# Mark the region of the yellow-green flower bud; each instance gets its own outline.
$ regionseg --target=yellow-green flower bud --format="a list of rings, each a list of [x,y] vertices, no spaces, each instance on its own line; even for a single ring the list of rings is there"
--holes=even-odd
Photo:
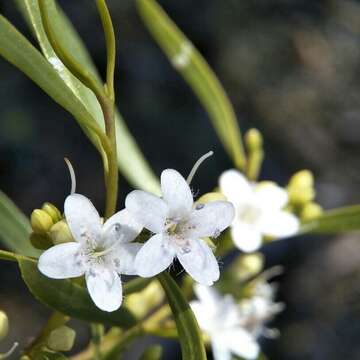
[[[69,351],[72,349],[75,340],[76,334],[74,330],[67,326],[62,326],[58,328],[57,328],[51,332],[47,340],[47,345],[51,350],[58,351]]]
[[[253,277],[260,273],[262,271],[264,263],[264,256],[260,253],[255,253],[251,254],[245,254],[240,256],[231,266],[231,270],[234,277],[237,281],[244,281]]]
[[[34,232],[39,234],[43,234],[50,230],[54,223],[51,217],[48,213],[43,210],[39,209],[36,209],[32,212],[31,217],[31,225]]]
[[[196,202],[196,204],[205,204],[214,201],[221,201],[226,200],[226,198],[222,193],[218,192],[208,192],[210,193],[206,193],[199,198]]]
[[[137,318],[141,318],[145,316],[151,309],[160,304],[164,297],[163,291],[160,285],[157,281],[152,281],[146,288],[139,292],[128,295],[125,299],[125,305]]]
[[[159,345],[155,345],[151,346],[145,350],[140,359],[141,360],[160,360],[162,356],[163,351],[161,346]]]
[[[313,202],[309,202],[311,203],[306,204],[302,210],[300,215],[301,219],[307,221],[316,219],[322,215],[323,211],[322,207],[318,204]]]
[[[7,335],[9,330],[9,323],[7,315],[2,311],[0,311],[0,341],[4,339]]]
[[[31,243],[36,249],[45,250],[51,247],[53,244],[48,234],[47,233],[43,234],[39,234],[34,232],[30,234],[30,241]]]
[[[312,201],[315,198],[314,180],[313,174],[308,170],[303,170],[296,173],[292,176],[290,180],[287,188],[289,196],[290,203],[297,205],[302,206]]]
[[[263,148],[263,139],[262,135],[258,129],[253,128],[249,130],[248,130],[245,135],[245,142],[249,152],[253,152]]]
[[[68,225],[65,220],[61,220],[52,226],[49,232],[49,236],[54,245],[56,245],[68,242],[74,241],[74,239],[71,233]]]
[[[57,209],[57,207],[52,204],[48,202],[47,202],[43,204],[42,209],[43,210],[51,217],[54,223],[55,223],[61,220],[62,218],[61,212]]]

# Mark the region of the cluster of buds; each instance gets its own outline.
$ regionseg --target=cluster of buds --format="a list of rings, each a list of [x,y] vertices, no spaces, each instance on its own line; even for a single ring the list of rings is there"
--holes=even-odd
[[[33,231],[30,237],[30,240],[33,246],[38,249],[44,250],[54,245],[68,242],[73,240],[71,233],[67,224],[58,208],[54,205],[48,202],[47,202],[42,205],[41,209],[34,209],[31,215],[31,226]]]
[[[315,198],[316,192],[314,186],[314,177],[311,171],[307,170],[301,170],[292,176],[287,187],[287,189],[289,196],[289,203],[292,211],[296,213],[303,221],[316,219],[321,215],[323,211],[321,206],[315,202]]]

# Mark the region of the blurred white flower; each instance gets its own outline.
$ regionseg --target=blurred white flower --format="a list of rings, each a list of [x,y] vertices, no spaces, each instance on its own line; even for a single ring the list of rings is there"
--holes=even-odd
[[[192,193],[186,180],[175,170],[167,169],[162,172],[161,177],[162,198],[140,190],[135,190],[128,195],[125,202],[126,208],[139,223],[155,234],[145,243],[136,256],[135,264],[139,275],[145,277],[151,277],[165,270],[173,261],[176,256],[184,268],[197,282],[207,285],[212,285],[219,277],[219,267],[215,257],[208,245],[200,238],[207,237],[216,237],[231,224],[234,216],[234,209],[232,203],[225,201],[217,201],[194,205]]]
[[[272,336],[276,331],[265,328],[265,322],[271,320],[273,316],[283,309],[282,303],[274,303],[273,298],[274,291],[271,285],[266,283],[261,285],[251,298],[242,300],[240,304],[236,304],[234,298],[230,295],[221,296],[215,289],[204,286],[197,285],[193,288],[198,299],[191,302],[190,304],[198,321],[200,328],[209,336],[212,348],[213,354],[215,360],[231,360],[232,354],[248,360],[256,359],[260,352],[260,347],[258,343],[258,339],[261,335]]]
[[[264,235],[270,236],[276,238],[282,238],[296,234],[299,229],[299,221],[295,215],[283,210],[288,202],[288,194],[284,189],[271,182],[263,182],[255,184],[250,183],[241,173],[236,170],[226,170],[220,177],[219,182],[220,190],[235,207],[236,214],[231,227],[231,232],[232,238],[236,246],[241,250],[247,252],[252,252],[258,250],[262,244],[262,240]]]
[[[119,274],[136,275],[136,270],[134,264],[135,256],[141,246],[137,243],[131,243],[141,231],[142,227],[132,219],[127,210],[123,210],[115,214],[103,224],[97,211],[89,199],[79,194],[72,194],[66,198],[64,206],[65,217],[75,241],[53,246],[42,254],[39,259],[38,268],[43,274],[51,278],[58,279],[73,278],[85,275],[86,282],[89,293],[96,306],[105,311],[114,311],[119,308],[122,302],[122,286]]]

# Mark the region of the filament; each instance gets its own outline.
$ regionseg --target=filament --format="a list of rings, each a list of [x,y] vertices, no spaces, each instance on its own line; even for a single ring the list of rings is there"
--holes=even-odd
[[[213,151],[209,151],[209,152],[205,154],[198,159],[194,165],[187,178],[187,182],[190,186],[190,184],[195,174],[199,167],[202,163],[203,162],[208,158],[214,154],[214,152]]]
[[[74,169],[69,159],[65,157],[64,160],[66,164],[68,167],[70,175],[71,181],[71,187],[70,194],[74,194],[76,190],[76,178],[75,174]]]

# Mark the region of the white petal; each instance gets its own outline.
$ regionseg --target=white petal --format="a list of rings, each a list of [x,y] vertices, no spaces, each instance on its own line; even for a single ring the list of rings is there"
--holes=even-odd
[[[139,190],[135,190],[127,195],[125,202],[126,209],[127,209],[138,223],[142,225],[149,230],[155,233],[163,232],[165,221],[168,214],[168,207],[164,201],[158,197],[152,194]]]
[[[203,240],[199,239],[193,239],[189,241],[189,250],[191,251],[185,252],[180,249],[177,252],[177,256],[180,262],[186,271],[194,280],[203,285],[211,286],[214,282],[218,280],[220,274],[219,271],[219,267],[216,259],[213,253],[207,244]]]
[[[227,330],[223,331],[219,340],[223,347],[227,348],[234,354],[245,359],[250,360],[256,359],[258,357],[260,349],[258,344],[256,340],[251,335],[251,334],[241,328]]]
[[[41,273],[42,273],[48,277],[56,279],[62,279],[78,277],[85,273],[84,266],[80,252],[81,244],[74,242],[66,243],[54,246],[44,252],[40,257],[38,263],[38,267]]]
[[[202,330],[207,332],[213,328],[213,323],[214,309],[210,309],[203,304],[202,302],[198,301],[192,301],[191,300],[190,305],[198,322],[199,326]]]
[[[103,266],[93,266],[90,270],[86,272],[86,282],[89,293],[96,306],[102,310],[110,312],[117,310],[120,306],[122,302],[122,286],[120,278],[118,274],[114,271]]]
[[[282,211],[278,211],[273,213],[268,213],[264,215],[260,222],[261,231],[266,235],[272,236],[277,238],[290,236],[294,235],[298,232],[299,228],[299,221],[296,216],[288,212]]]
[[[287,204],[288,200],[288,195],[285,189],[278,186],[272,182],[266,181],[258,184],[255,188],[255,200],[262,208],[281,209]]]
[[[252,196],[253,192],[252,186],[248,180],[237,170],[232,169],[226,171],[220,176],[219,181],[220,191],[228,198],[226,199],[230,201],[236,205],[237,203],[242,202]]]
[[[101,235],[101,231],[102,225],[100,217],[97,211],[89,199],[82,195],[78,194],[72,194],[66,198],[64,205],[64,211],[66,219],[72,234],[76,241],[83,243],[89,241],[96,244]]]
[[[103,227],[102,232],[102,240],[108,247],[115,242],[127,243],[132,241],[139,235],[142,230],[142,226],[137,222],[127,209],[123,209],[112,216],[106,221]]]
[[[180,173],[175,170],[171,169],[167,169],[162,172],[161,177],[161,186],[162,196],[164,200],[168,205],[169,209],[169,216],[172,218],[181,218],[187,215],[191,210],[193,203],[193,196],[191,192],[190,188],[186,181]]]
[[[139,251],[136,257],[135,261],[135,265],[138,275],[144,277],[151,277],[156,275],[163,271],[168,267],[169,267],[173,260],[175,255],[175,251],[168,241],[164,241],[162,234],[158,234],[151,237],[143,246]]]
[[[113,264],[115,269],[119,274],[132,275],[137,275],[137,271],[135,265],[135,259],[138,252],[143,245],[139,243],[125,243],[115,248],[113,252],[111,252],[111,260]]]
[[[234,207],[229,201],[216,201],[203,204],[198,204],[192,212],[186,225],[189,229],[184,230],[186,234],[193,238],[204,237],[216,237],[233,222],[235,212]]]
[[[221,301],[221,298],[219,294],[215,289],[214,287],[211,287],[198,284],[195,284],[194,288],[194,292],[196,296],[200,301],[203,305],[205,307],[212,308],[210,309],[216,310],[220,301]]]
[[[231,352],[227,347],[225,347],[222,341],[217,341],[216,339],[212,339],[211,343],[213,355],[214,360],[230,360],[232,359]]]
[[[257,250],[261,247],[262,243],[262,236],[258,228],[249,224],[243,223],[235,223],[231,229],[231,233],[233,241],[237,247],[241,250],[245,252],[253,252]]]

